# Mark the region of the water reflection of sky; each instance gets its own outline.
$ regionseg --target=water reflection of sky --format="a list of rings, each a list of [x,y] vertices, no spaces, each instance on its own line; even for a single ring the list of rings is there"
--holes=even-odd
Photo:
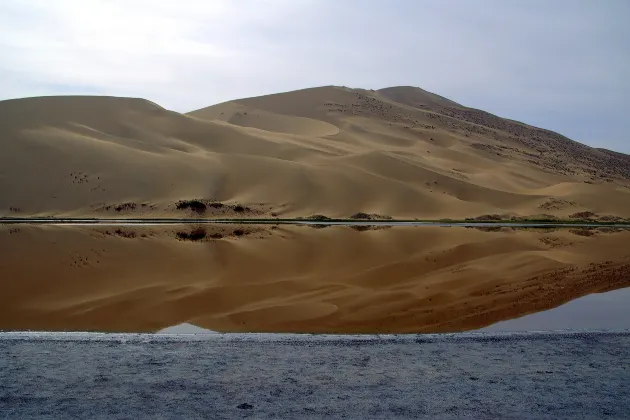
[[[480,331],[496,332],[511,331],[545,331],[569,329],[574,330],[625,330],[630,329],[630,287],[609,292],[592,294],[572,301],[561,306],[547,311],[535,313],[511,320],[503,321],[482,329]]]
[[[216,332],[214,331],[198,327],[194,325],[186,323],[181,324],[166,328],[161,330],[156,333],[161,334],[212,334]]]

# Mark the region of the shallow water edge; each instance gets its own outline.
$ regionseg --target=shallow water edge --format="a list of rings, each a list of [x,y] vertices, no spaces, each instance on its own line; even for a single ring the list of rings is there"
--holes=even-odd
[[[499,331],[432,334],[298,334],[272,333],[219,333],[208,330],[208,333],[119,333],[73,332],[0,331],[0,340],[13,341],[24,341],[111,342],[140,342],[144,343],[159,342],[175,342],[198,341],[233,342],[306,343],[351,343],[355,342],[391,344],[402,343],[444,343],[466,341],[507,341],[557,338],[604,337],[611,336],[630,337],[630,329],[617,331],[595,330],[519,331],[513,332],[503,332]]]

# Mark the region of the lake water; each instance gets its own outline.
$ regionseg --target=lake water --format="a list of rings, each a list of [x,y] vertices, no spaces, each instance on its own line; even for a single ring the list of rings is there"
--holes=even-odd
[[[307,333],[437,333],[469,331],[516,331],[570,329],[621,330],[630,328],[628,306],[630,279],[630,231],[616,228],[527,228],[490,226],[460,227],[415,226],[301,226],[177,224],[152,226],[0,225],[0,273],[0,330],[139,332],[157,332],[183,324],[191,331]]]
[[[481,332],[517,332],[538,331],[542,332],[580,330],[603,331],[630,331],[630,287],[605,293],[596,293],[577,299],[553,309],[536,313],[513,319],[499,322],[479,330]],[[160,330],[158,334],[214,334],[218,332],[184,323]]]
[[[566,330],[599,330],[616,331],[630,330],[630,287],[605,293],[595,293],[575,300],[553,309],[524,316],[519,318],[503,321],[482,329],[479,331],[490,332],[543,331]]]

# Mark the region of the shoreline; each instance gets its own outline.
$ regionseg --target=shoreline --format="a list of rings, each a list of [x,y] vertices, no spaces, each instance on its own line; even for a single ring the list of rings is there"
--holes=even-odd
[[[300,218],[283,219],[275,218],[243,219],[228,219],[224,218],[216,219],[192,218],[67,218],[45,217],[0,217],[0,224],[64,224],[125,225],[129,224],[139,225],[198,224],[244,224],[277,225],[283,224],[294,225],[324,225],[359,226],[363,225],[376,226],[460,226],[464,227],[471,226],[526,227],[607,227],[630,228],[630,222],[609,222],[582,220],[539,220],[535,219],[513,220],[445,220],[425,219],[421,220],[405,219],[372,220],[358,219],[332,219],[316,220]]]
[[[221,332],[195,333],[128,333],[65,331],[0,331],[0,341],[27,340],[52,341],[118,341],[122,340],[126,342],[181,341],[259,342],[315,342],[319,343],[334,342],[360,343],[361,342],[400,343],[404,342],[423,343],[471,341],[511,341],[553,338],[568,338],[589,336],[616,337],[630,337],[630,329],[612,330],[569,330],[494,332],[473,331],[453,333],[432,333],[382,334],[369,333],[361,334],[309,333],[225,333]]]

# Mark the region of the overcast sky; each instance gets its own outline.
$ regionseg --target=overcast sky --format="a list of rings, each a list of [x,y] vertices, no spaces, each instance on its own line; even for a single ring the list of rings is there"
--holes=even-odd
[[[0,0],[0,99],[40,95],[97,94],[147,98],[167,108],[184,112],[232,99],[329,84],[374,89],[399,85],[415,85],[469,106],[553,130],[593,146],[630,152],[630,1],[626,0],[450,0],[7,0]]]

